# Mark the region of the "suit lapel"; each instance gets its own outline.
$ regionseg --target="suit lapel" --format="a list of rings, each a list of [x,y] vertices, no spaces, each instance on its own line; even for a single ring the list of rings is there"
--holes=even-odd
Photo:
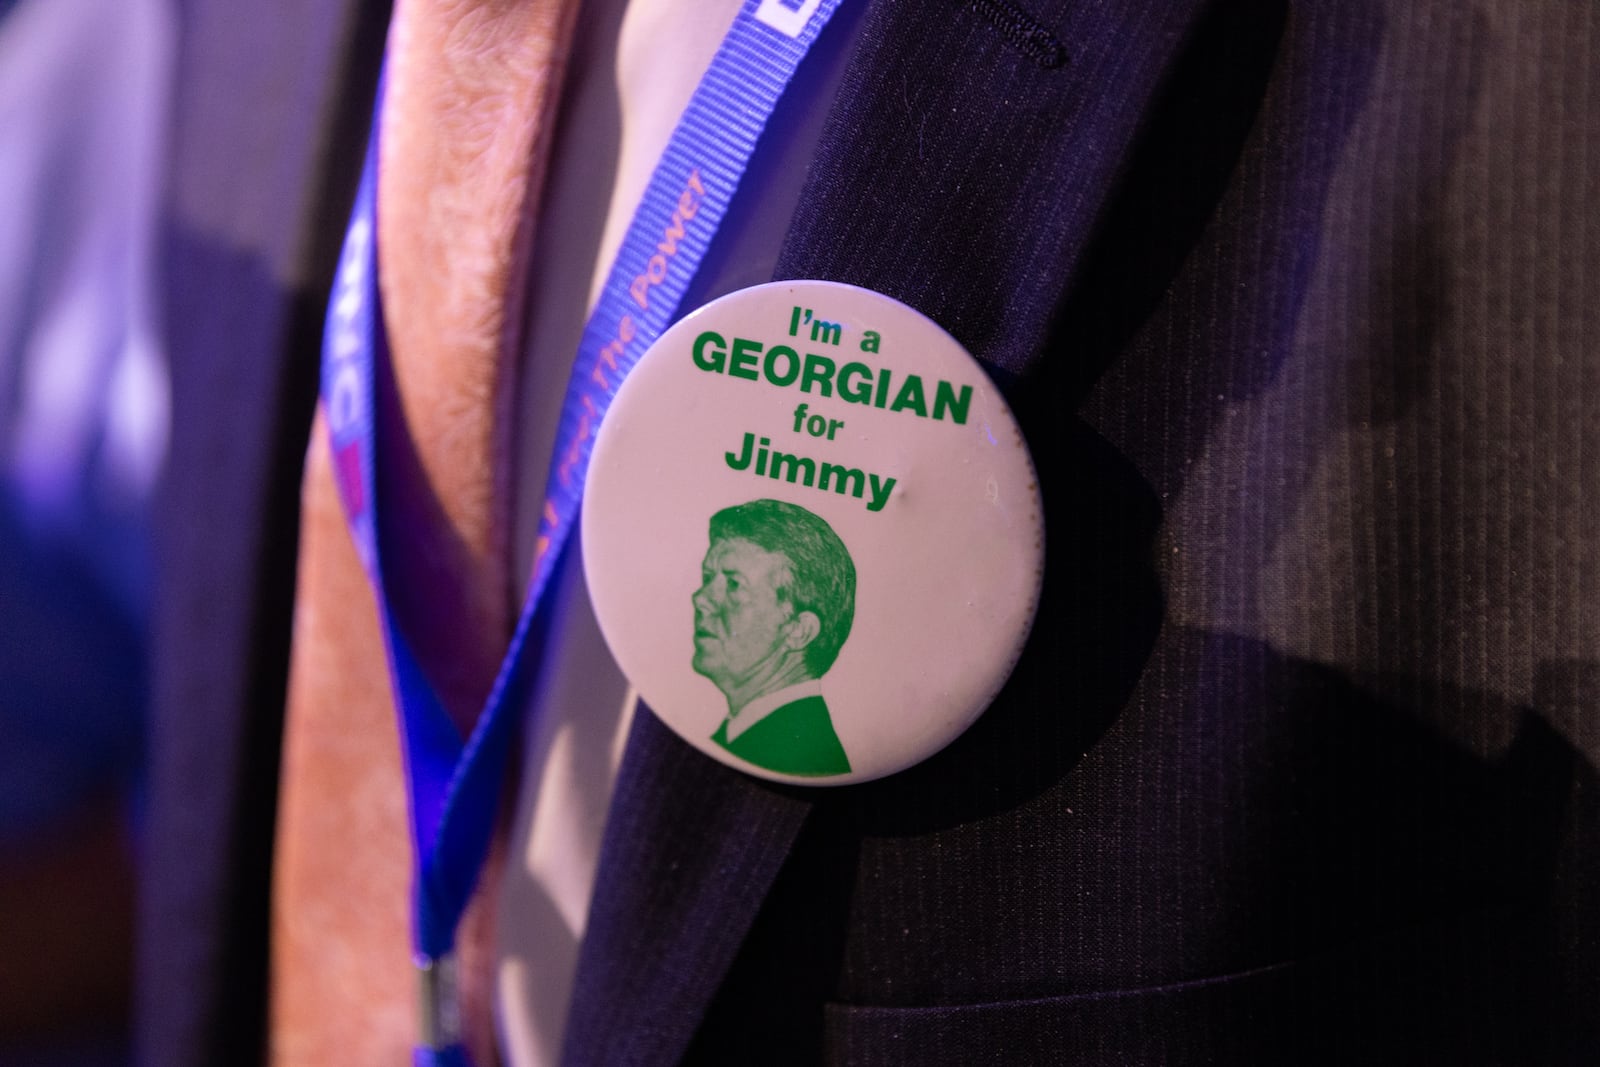
[[[182,8],[163,240],[168,354],[173,384],[170,452],[156,522],[160,582],[156,599],[148,816],[138,1004],[140,1059],[168,1065],[250,1061],[258,1058],[264,1023],[269,869],[290,624],[300,477],[314,396],[323,303],[331,281],[344,207],[353,195],[388,5],[357,0],[300,0],[264,6],[193,0]]]
[[[1005,383],[1037,371],[1054,314],[1163,73],[1193,22],[1202,0],[1141,0],[1119,4],[1029,4],[1040,21],[1033,25],[1008,3],[988,0],[932,15],[926,5],[877,3],[863,14],[856,50],[825,128],[778,264],[776,277],[836,280],[872,288],[909,304],[943,325]],[[681,1059],[812,809],[814,791],[775,786],[733,771],[696,752],[641,708],[631,734],[609,816],[565,1041],[566,1063],[667,1064]]]
[[[589,920],[576,977],[563,1058],[573,1064],[651,1064],[676,1062],[681,1056],[810,811],[811,803],[801,791],[781,788],[724,767],[677,738],[644,706],[636,715],[610,811]]]
[[[1053,319],[1154,95],[1205,0],[968,0],[936,15],[926,5],[878,3],[866,14],[859,43],[811,169],[777,272],[778,277],[835,279],[875,290],[911,305],[940,324],[1006,384],[1035,371],[1046,353]]]

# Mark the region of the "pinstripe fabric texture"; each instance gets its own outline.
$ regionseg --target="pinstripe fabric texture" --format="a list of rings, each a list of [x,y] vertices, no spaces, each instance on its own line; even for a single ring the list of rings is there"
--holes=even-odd
[[[870,18],[779,268],[887,290],[943,322],[1005,381],[1035,451],[1049,511],[1048,584],[1033,640],[1007,690],[973,730],[929,763],[878,784],[811,795],[812,809],[689,1049],[689,1062],[887,1063],[1577,1061],[1600,1049],[1594,905],[1600,856],[1594,710],[1600,603],[1595,597],[1597,433],[1593,144],[1600,131],[1592,44],[1600,26],[1583,5],[1322,2],[1211,4],[1192,27],[1170,6],[1070,4],[1044,19],[1067,44],[1066,75],[1008,61],[957,18],[934,34],[902,9]],[[1134,99],[1161,41],[1176,42],[1148,111]],[[648,927],[650,890],[632,889],[631,930]],[[668,877],[602,862],[601,881]],[[624,1010],[612,987],[590,988],[593,1010]],[[734,894],[706,893],[703,907],[745,914]],[[753,785],[746,812],[768,811],[775,791]],[[672,864],[694,864],[695,849],[677,839]],[[673,800],[656,796],[654,819],[672,821]],[[603,887],[591,923],[611,922]],[[674,743],[634,739],[657,758]]]

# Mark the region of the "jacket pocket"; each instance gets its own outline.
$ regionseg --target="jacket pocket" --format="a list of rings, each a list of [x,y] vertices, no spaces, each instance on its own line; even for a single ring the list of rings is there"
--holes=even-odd
[[[1527,1062],[1529,1030],[1517,1007],[1516,983],[1462,977],[1473,972],[1416,952],[1404,939],[1382,939],[1339,952],[1207,979],[1137,989],[957,1005],[898,1007],[829,1004],[824,1017],[825,1062],[842,1065],[1002,1065],[1008,1067],[1067,1064],[1368,1064],[1444,1062],[1466,1064]]]
[[[1253,1051],[1267,1052],[1262,1040],[1293,994],[1295,965],[1281,965],[1219,978],[1133,990],[969,1004],[907,1008],[831,1004],[825,1009],[826,1062],[844,1065],[1013,1065],[1259,1062]]]

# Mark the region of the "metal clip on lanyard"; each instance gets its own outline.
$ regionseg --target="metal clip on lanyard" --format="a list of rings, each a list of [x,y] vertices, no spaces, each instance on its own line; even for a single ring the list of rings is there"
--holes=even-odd
[[[620,383],[644,351],[676,317],[680,301],[724,215],[773,108],[839,0],[746,0],[679,121],[647,185],[582,337],[565,397],[549,474],[529,593],[495,682],[470,737],[464,739],[448,717],[386,603],[386,575],[379,551],[374,414],[375,367],[387,357],[378,286],[376,248],[377,122],[374,127],[331,298],[324,338],[321,391],[345,514],[379,606],[401,733],[414,846],[413,927],[422,1027],[415,1063],[435,1067],[468,1063],[460,1038],[453,955],[455,933],[488,850],[507,752],[532,674],[527,636],[578,514],[594,434]],[[682,227],[674,249],[662,243],[662,233]]]

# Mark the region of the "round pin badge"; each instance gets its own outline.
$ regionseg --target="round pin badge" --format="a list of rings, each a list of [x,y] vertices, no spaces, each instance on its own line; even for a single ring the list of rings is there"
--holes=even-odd
[[[903,770],[942,749],[981,715],[1011,672],[1032,624],[1043,573],[1043,519],[1035,472],[1019,427],[980,365],[939,325],[902,303],[866,289],[830,282],[788,280],[737,291],[696,310],[663,333],[620,387],[597,435],[585,490],[581,531],[587,581],[601,630],[616,660],[652,710],[681,737],[714,759],[766,779],[817,785],[862,782]]]

